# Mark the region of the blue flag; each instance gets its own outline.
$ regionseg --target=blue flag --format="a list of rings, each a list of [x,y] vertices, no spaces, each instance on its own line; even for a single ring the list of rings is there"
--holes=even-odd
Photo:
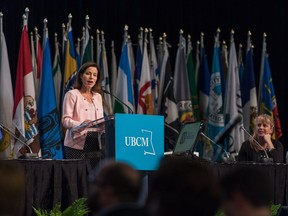
[[[114,108],[114,112],[117,113],[129,113],[134,112],[134,102],[132,85],[131,70],[129,61],[128,48],[128,43],[126,42],[123,48],[122,52],[118,69],[117,87],[116,94],[118,98],[123,102],[121,104],[119,101],[115,101]]]
[[[199,103],[200,119],[205,121],[207,124],[207,113],[209,101],[210,83],[210,76],[209,67],[205,50],[204,45],[202,42],[201,47],[201,56],[199,72],[199,82],[198,86],[199,90]],[[200,140],[202,144],[197,146],[197,152],[198,150],[200,156],[203,157],[211,157],[211,149],[212,149],[211,145],[207,139],[203,139],[201,136]],[[208,134],[208,127],[205,128],[205,133]]]
[[[48,36],[48,31],[45,39],[45,45],[43,53],[42,72],[42,76],[41,80],[39,101],[38,114],[38,126],[40,133],[40,141],[43,158],[44,157],[56,159],[63,159],[62,144],[62,136],[59,124],[55,94],[53,77],[52,70],[52,65],[51,61],[50,48]]]
[[[256,117],[258,112],[257,105],[257,100],[256,89],[254,72],[253,55],[253,51],[251,47],[247,52],[245,60],[245,64],[240,85],[241,89],[241,93],[243,112],[243,121],[245,129],[253,133],[254,126],[253,122]]]
[[[202,47],[201,56],[201,61],[199,75],[199,102],[200,116],[201,120],[207,119],[207,112],[209,100],[210,82],[210,75],[208,63],[207,58],[204,47]]]
[[[208,127],[209,137],[213,140],[222,129],[223,131],[224,125],[224,106],[222,94],[222,84],[221,86],[222,81],[220,65],[219,53],[219,49],[216,45],[214,48],[212,70],[210,80],[210,86],[208,116]],[[214,157],[219,157],[219,154],[222,153],[220,148],[216,148],[216,146],[214,146]]]
[[[268,54],[264,54],[264,71],[263,76],[262,91],[260,107],[260,114],[266,114],[273,117],[274,123],[274,127],[275,127],[273,136],[277,139],[279,139],[282,135],[281,123],[280,122],[279,113],[275,94],[274,89],[271,72],[269,63],[268,58]]]

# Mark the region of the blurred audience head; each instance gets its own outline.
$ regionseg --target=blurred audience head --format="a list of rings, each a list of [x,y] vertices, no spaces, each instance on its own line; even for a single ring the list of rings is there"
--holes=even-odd
[[[223,208],[225,215],[230,216],[257,216],[257,215],[261,216],[270,215],[270,207],[273,198],[273,194],[272,185],[267,175],[264,174],[264,172],[254,168],[248,167],[243,167],[231,171],[224,175],[221,181],[221,185],[223,200]]]
[[[138,200],[142,185],[140,173],[125,163],[117,162],[110,160],[105,160],[107,161],[101,162],[99,166],[95,168],[94,172],[90,178],[90,187],[88,199],[88,206],[92,211],[97,212],[105,208],[121,204],[128,203],[136,203]]]
[[[149,215],[154,216],[170,216],[179,215],[183,216],[187,215],[208,216],[213,216],[217,212],[219,204],[219,189],[216,176],[214,174],[207,164],[202,164],[187,158],[174,156],[168,156],[170,157],[165,157],[160,165],[159,169],[151,179],[151,183],[149,189],[148,201],[147,206]]]
[[[21,207],[24,207],[25,187],[26,180],[25,177],[24,169],[18,162],[14,161],[10,161],[0,160],[0,211],[0,215],[11,216],[16,216],[20,215],[20,211]]]

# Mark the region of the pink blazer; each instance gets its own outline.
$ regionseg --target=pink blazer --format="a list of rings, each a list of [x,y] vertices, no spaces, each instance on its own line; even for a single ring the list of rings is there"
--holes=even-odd
[[[80,136],[75,137],[73,140],[70,134],[70,131],[73,127],[78,126],[86,120],[96,120],[94,119],[89,119],[89,104],[85,98],[83,97],[78,89],[69,90],[65,95],[63,102],[62,125],[67,129],[64,142],[64,146],[67,146],[76,149],[81,150],[83,149],[86,136],[85,132]],[[96,109],[96,113],[97,119],[103,118],[104,116],[102,100],[102,96],[98,93],[93,92],[93,103]]]

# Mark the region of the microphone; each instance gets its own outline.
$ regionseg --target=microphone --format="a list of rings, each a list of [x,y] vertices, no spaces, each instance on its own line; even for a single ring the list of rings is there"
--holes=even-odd
[[[242,119],[241,115],[237,115],[237,116],[229,121],[225,126],[223,130],[222,130],[215,136],[214,141],[216,143],[222,142],[224,139],[238,123],[242,121]]]
[[[256,144],[259,148],[263,150],[266,158],[262,158],[264,159],[261,161],[266,162],[271,162],[271,163],[273,162],[273,158],[271,158],[269,157],[265,148],[262,147],[264,146],[261,146],[259,142],[251,135],[250,134],[243,126],[240,126],[240,129],[244,131]]]
[[[218,147],[223,151],[226,156],[226,157],[223,158],[223,161],[226,162],[235,162],[235,158],[231,157],[227,151],[220,145],[215,142],[207,136],[202,132],[200,132],[201,135],[212,143]]]
[[[104,89],[102,89],[103,92],[110,95],[114,98],[121,104],[128,108],[129,114],[133,114],[134,112],[133,111],[129,106],[116,96],[108,91]]]
[[[12,136],[22,144],[26,146],[29,150],[29,153],[25,153],[25,156],[24,154],[23,158],[28,159],[32,158],[36,159],[34,158],[39,158],[37,153],[33,153],[32,149],[31,148],[28,144],[17,137],[9,128],[5,126],[1,123],[0,124],[0,128],[1,128],[10,135]]]

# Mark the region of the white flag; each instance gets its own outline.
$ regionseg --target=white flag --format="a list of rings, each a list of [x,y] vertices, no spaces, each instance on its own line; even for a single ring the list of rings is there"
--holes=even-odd
[[[242,108],[241,95],[239,77],[239,73],[237,59],[235,46],[234,39],[232,33],[231,37],[229,55],[229,62],[227,75],[226,86],[226,91],[225,96],[224,107],[225,121],[226,123],[235,118],[236,116],[241,115],[242,117]],[[244,134],[240,127],[243,126],[243,121],[239,122],[233,129],[230,134],[229,141],[229,152],[239,152],[241,145],[244,141]]]

